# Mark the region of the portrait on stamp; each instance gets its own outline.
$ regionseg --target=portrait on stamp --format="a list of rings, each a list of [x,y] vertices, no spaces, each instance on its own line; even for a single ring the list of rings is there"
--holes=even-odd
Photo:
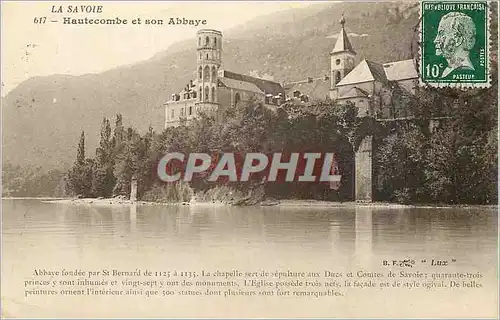
[[[452,12],[444,15],[439,24],[438,33],[434,41],[436,50],[436,55],[441,55],[447,60],[448,65],[441,75],[442,78],[446,77],[452,72],[456,70],[461,71],[473,70],[475,69],[470,59],[470,50],[472,50],[475,44],[475,36],[476,31],[474,22],[470,16],[460,12]]]

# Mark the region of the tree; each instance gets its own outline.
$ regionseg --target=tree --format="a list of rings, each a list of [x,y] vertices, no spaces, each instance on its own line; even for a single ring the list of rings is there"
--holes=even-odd
[[[411,123],[401,123],[393,125],[391,132],[380,143],[375,153],[375,182],[376,198],[383,200],[405,203],[421,201],[425,198],[425,178],[426,156],[425,151],[427,147],[426,138],[418,124],[409,122]]]
[[[83,165],[85,162],[85,135],[83,131],[82,132],[80,138],[79,145],[78,143],[77,156],[76,163],[79,165]]]
[[[77,155],[76,160],[73,166],[67,174],[67,178],[66,180],[68,185],[67,188],[72,194],[84,197],[88,197],[92,196],[91,188],[92,186],[92,179],[94,167],[93,161],[89,159],[85,159],[85,134],[82,130],[77,150]]]
[[[99,146],[96,150],[95,170],[92,181],[92,192],[95,196],[110,197],[112,194],[115,183],[115,178],[113,174],[114,158],[114,143],[117,142],[112,140],[110,123],[108,119],[104,118],[101,128],[100,141]]]

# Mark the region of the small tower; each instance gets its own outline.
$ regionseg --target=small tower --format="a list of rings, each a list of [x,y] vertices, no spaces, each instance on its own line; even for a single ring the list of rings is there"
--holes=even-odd
[[[354,67],[356,52],[354,51],[350,42],[348,38],[344,27],[346,21],[343,14],[339,22],[341,23],[341,29],[338,38],[334,47],[330,54],[331,58],[331,84],[330,89],[332,90],[336,87],[337,83],[347,75]]]
[[[222,34],[220,31],[209,29],[202,29],[197,32],[197,60],[198,104],[208,105],[217,103],[217,83],[218,71],[222,63]]]

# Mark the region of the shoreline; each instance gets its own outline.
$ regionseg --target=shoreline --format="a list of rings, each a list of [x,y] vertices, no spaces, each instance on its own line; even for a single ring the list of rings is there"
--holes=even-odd
[[[454,205],[432,204],[403,204],[383,202],[357,202],[353,201],[345,202],[333,202],[318,200],[301,200],[287,199],[285,200],[267,200],[254,205],[248,205],[248,207],[269,207],[292,208],[336,208],[359,207],[382,208],[398,208],[402,209],[419,208],[440,208],[444,209],[463,208],[487,208],[498,209],[498,205],[472,205],[462,204]],[[114,207],[140,205],[149,206],[232,206],[239,207],[239,205],[235,205],[231,203],[219,201],[207,202],[199,202],[195,201],[185,202],[160,202],[138,201],[132,201],[127,199],[109,198],[97,199],[99,198],[84,198],[80,199],[74,198],[37,198],[29,197],[25,198],[19,197],[14,198],[1,198],[9,200],[40,200],[44,203],[78,205],[84,205],[107,206]]]
[[[72,199],[74,198],[66,197],[3,197],[0,199],[5,200],[55,200],[65,200]]]

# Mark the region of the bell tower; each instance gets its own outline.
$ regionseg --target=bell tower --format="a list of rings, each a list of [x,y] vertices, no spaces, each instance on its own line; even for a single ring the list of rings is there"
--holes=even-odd
[[[222,63],[222,34],[220,31],[211,29],[202,29],[197,32],[197,78],[198,104],[202,104],[206,106],[211,106],[211,109],[216,109],[216,104],[218,103],[217,84],[218,71]]]
[[[343,14],[341,20],[340,18],[341,29],[335,45],[330,55],[331,59],[331,72],[330,76],[331,82],[330,89],[333,90],[340,81],[354,68],[356,52],[354,51],[345,31],[345,19]]]

